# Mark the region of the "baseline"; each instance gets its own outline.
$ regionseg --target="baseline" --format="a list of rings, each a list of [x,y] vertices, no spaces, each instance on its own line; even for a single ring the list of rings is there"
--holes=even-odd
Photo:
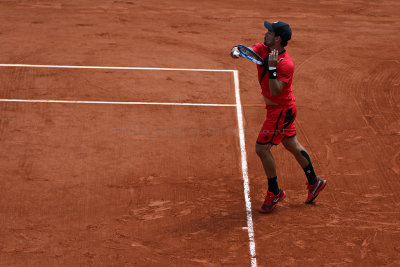
[[[234,107],[237,105],[235,104],[224,104],[190,103],[179,103],[157,102],[119,102],[97,101],[83,101],[61,100],[39,100],[19,99],[0,99],[0,102],[20,102],[43,103],[57,103],[80,104],[103,104],[126,105],[162,105],[185,106],[201,106],[224,107]]]
[[[128,70],[155,70],[176,71],[190,71],[211,72],[233,72],[236,70],[232,70],[210,69],[196,69],[174,68],[163,68],[141,67],[120,67],[98,66],[81,66],[59,65],[41,65],[19,64],[0,64],[0,67],[21,67],[42,68],[63,68],[84,69],[107,69]]]

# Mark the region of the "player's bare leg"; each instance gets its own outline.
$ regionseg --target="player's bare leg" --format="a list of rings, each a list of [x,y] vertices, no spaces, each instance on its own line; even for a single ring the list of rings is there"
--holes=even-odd
[[[282,141],[282,143],[287,150],[291,152],[296,159],[299,164],[303,169],[307,167],[308,166],[310,162],[308,158],[307,159],[305,155],[309,155],[308,154],[306,150],[299,142],[296,136],[292,137],[285,137]]]
[[[277,176],[276,171],[276,166],[275,161],[272,154],[270,150],[271,150],[272,144],[260,145],[262,144],[256,144],[256,152],[260,159],[261,159],[264,170],[268,178],[276,177]]]

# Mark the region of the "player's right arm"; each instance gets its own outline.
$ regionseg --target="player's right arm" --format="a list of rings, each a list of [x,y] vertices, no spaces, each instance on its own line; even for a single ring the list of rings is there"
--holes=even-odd
[[[240,57],[240,53],[238,48],[239,47],[235,46],[231,49],[231,53],[230,54],[232,58],[238,58]],[[258,54],[259,45],[261,44],[256,44],[250,47],[247,48],[251,49],[254,52]]]
[[[231,57],[235,59],[240,57],[240,53],[237,47],[238,46],[234,46],[231,50],[231,54],[230,52]]]

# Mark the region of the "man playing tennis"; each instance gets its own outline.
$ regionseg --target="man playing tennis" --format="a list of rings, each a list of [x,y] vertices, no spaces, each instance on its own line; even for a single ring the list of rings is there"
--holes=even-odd
[[[285,48],[291,38],[292,32],[290,27],[287,23],[278,21],[273,23],[265,21],[264,25],[268,30],[265,35],[264,39],[264,43],[257,43],[250,48],[261,57],[265,60],[263,65],[257,65],[259,81],[266,105],[267,115],[256,142],[256,152],[262,162],[268,181],[268,190],[260,212],[267,213],[273,210],[279,201],[283,200],[286,195],[284,191],[278,187],[275,161],[271,152],[272,146],[282,143],[287,150],[291,152],[304,171],[307,178],[307,183],[308,195],[305,203],[310,203],[316,198],[326,185],[328,181],[316,176],[309,155],[306,150],[299,142],[296,136],[296,129],[294,123],[297,113],[294,94],[293,96],[292,83],[294,71],[294,64]],[[233,47],[231,53],[232,58],[239,58],[239,51],[237,47]]]

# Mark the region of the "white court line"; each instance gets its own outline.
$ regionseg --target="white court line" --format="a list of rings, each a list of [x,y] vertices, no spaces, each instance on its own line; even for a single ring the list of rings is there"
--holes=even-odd
[[[167,103],[145,102],[116,102],[94,101],[75,101],[53,100],[34,100],[0,99],[0,101],[15,102],[40,102],[63,103],[111,104],[135,104],[158,105],[171,105],[194,106],[236,106],[238,123],[239,134],[241,154],[242,170],[244,189],[244,193],[246,205],[247,225],[249,240],[249,245],[251,257],[251,267],[257,267],[256,256],[255,243],[250,196],[250,192],[248,175],[247,158],[245,142],[242,107],[241,103],[239,87],[239,78],[237,70],[198,69],[165,68],[154,68],[132,67],[112,67],[90,66],[74,66],[52,65],[39,65],[17,64],[0,64],[0,67],[22,67],[45,68],[60,68],[83,69],[107,69],[130,70],[154,70],[177,71],[194,71],[217,72],[232,72],[234,77],[236,105],[226,104],[206,104],[184,103]]]
[[[254,234],[251,203],[250,196],[250,192],[248,175],[247,158],[245,142],[244,130],[242,108],[239,87],[239,83],[238,70],[233,70],[235,90],[237,115],[239,132],[239,134],[241,152],[242,172],[244,189],[244,193],[246,205],[247,223],[247,227],[249,239],[249,243],[251,258],[251,267],[257,267],[256,256],[255,243]]]
[[[42,68],[61,68],[82,69],[106,69],[127,70],[154,70],[175,71],[190,71],[211,72],[232,72],[235,70],[231,70],[209,69],[196,69],[174,68],[161,68],[139,67],[120,67],[98,66],[80,66],[58,65],[40,65],[18,64],[0,64],[0,67],[21,67]]]
[[[224,107],[234,107],[237,105],[235,104],[214,104],[192,103],[178,103],[156,102],[119,102],[97,101],[81,101],[59,100],[42,100],[22,99],[0,99],[0,102],[20,102],[43,103],[58,103],[81,104],[104,104],[127,105],[158,105],[181,106],[201,106]]]

